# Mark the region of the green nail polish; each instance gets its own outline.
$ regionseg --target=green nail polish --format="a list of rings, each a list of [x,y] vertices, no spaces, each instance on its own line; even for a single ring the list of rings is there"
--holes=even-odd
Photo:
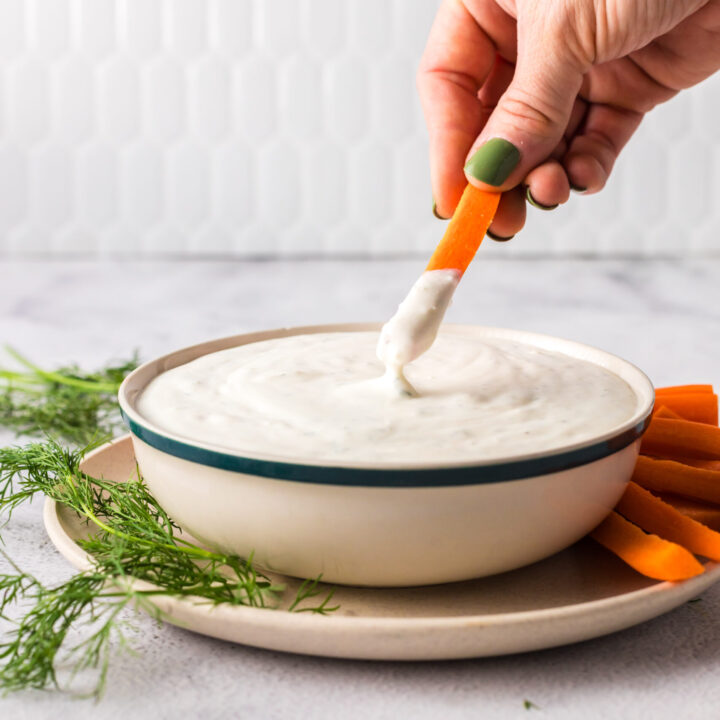
[[[506,242],[512,239],[516,235],[506,236],[500,236],[495,234],[488,229],[486,232],[486,235],[495,241],[500,242]]]
[[[578,193],[583,193],[587,191],[587,187],[583,187],[575,185],[571,183],[570,184],[570,188],[574,191]]]
[[[445,218],[438,213],[436,203],[434,199],[433,198],[432,208],[432,212],[434,216],[438,219],[442,220],[446,220],[446,218]]]
[[[559,204],[549,205],[544,205],[533,198],[529,186],[526,189],[526,199],[532,206],[542,210],[547,211],[553,210],[558,207]]]
[[[493,186],[500,186],[509,176],[520,161],[520,152],[512,143],[501,138],[493,138],[484,143],[472,156],[465,166],[465,171],[477,180]]]

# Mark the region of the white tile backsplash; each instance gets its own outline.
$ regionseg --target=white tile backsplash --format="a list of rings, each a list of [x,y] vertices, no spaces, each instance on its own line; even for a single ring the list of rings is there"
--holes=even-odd
[[[429,252],[444,226],[432,217],[425,131],[413,76],[438,0],[0,0],[0,255],[318,255],[397,255]],[[621,158],[608,188],[597,197],[577,197],[551,214],[529,209],[528,227],[511,243],[500,246],[488,242],[484,252],[497,255],[720,254],[720,76],[652,112]]]

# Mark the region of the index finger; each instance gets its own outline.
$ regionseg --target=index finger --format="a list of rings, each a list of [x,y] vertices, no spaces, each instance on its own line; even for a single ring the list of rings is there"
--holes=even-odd
[[[451,216],[467,182],[463,170],[467,153],[484,125],[486,117],[478,94],[495,64],[496,50],[495,44],[463,3],[458,0],[444,0],[434,21],[418,71],[417,84],[429,134],[431,177],[434,198],[440,215],[446,217]]]

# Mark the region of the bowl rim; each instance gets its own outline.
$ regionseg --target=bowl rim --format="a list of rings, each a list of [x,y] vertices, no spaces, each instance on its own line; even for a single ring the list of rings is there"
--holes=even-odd
[[[385,487],[435,487],[493,483],[524,479],[564,471],[602,459],[631,445],[641,437],[648,425],[654,404],[654,389],[647,375],[627,360],[589,345],[549,335],[526,331],[475,325],[445,324],[442,330],[464,334],[472,333],[522,342],[591,362],[613,372],[629,385],[639,400],[635,411],[626,421],[604,433],[579,442],[530,453],[485,460],[431,463],[389,462],[329,461],[235,450],[203,441],[197,441],[165,430],[143,417],[134,404],[142,391],[157,375],[207,354],[255,342],[289,336],[321,333],[378,331],[382,323],[340,323],[319,325],[287,327],[235,335],[203,342],[177,350],[144,363],[127,376],[119,388],[118,396],[122,417],[133,436],[161,452],[199,464],[250,475],[282,480],[338,485]]]

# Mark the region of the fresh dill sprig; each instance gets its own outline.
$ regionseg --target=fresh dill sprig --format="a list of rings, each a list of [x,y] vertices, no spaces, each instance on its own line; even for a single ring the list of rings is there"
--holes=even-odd
[[[120,383],[138,364],[137,356],[110,364],[96,372],[85,372],[74,364],[51,371],[41,369],[10,346],[4,349],[20,369],[15,370],[0,368],[0,426],[10,429],[18,436],[39,436],[50,435],[77,445],[85,445],[94,437],[111,434],[121,425],[116,396]]]
[[[105,685],[111,648],[114,638],[123,639],[118,614],[129,605],[141,606],[158,616],[158,611],[148,599],[155,594],[190,599],[196,602],[276,608],[285,588],[253,568],[252,560],[208,550],[182,538],[178,527],[157,502],[140,477],[119,484],[88,475],[79,468],[87,449],[67,449],[51,438],[44,442],[0,449],[0,512],[8,516],[20,505],[41,494],[67,506],[87,522],[91,530],[87,539],[78,542],[92,560],[92,568],[51,589],[13,565],[14,575],[0,575],[0,616],[7,618],[7,608],[23,600],[33,605],[6,638],[0,638],[0,688],[11,689],[59,687],[55,668],[69,664],[73,676],[81,670],[96,669],[97,679],[93,694],[98,697]],[[288,610],[296,612],[330,613],[338,608],[328,606],[332,590],[316,605],[307,606],[307,601],[322,594],[318,579],[303,582]],[[86,637],[74,646],[66,647],[69,631],[84,628]]]

